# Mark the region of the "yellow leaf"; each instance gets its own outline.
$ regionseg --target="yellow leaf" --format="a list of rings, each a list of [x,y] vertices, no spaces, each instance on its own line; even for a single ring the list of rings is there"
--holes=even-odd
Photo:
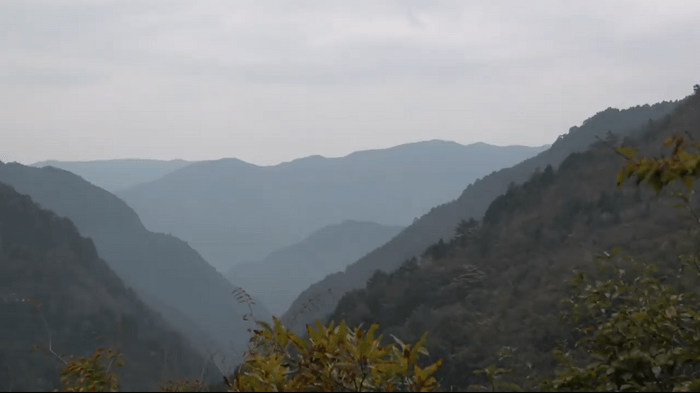
[[[629,147],[619,146],[621,147],[616,147],[616,150],[622,155],[629,159],[635,158],[637,154],[636,150],[630,147]]]

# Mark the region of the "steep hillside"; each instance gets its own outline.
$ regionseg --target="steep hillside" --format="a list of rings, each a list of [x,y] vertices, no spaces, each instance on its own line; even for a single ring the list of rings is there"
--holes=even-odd
[[[59,161],[53,160],[37,162],[30,166],[41,168],[45,166],[51,166],[77,174],[89,182],[110,192],[121,190],[143,183],[155,180],[167,174],[190,164],[190,162],[182,160],[173,160],[167,161],[143,159],[118,159],[114,160],[82,161]]]
[[[241,262],[260,260],[274,250],[299,242],[315,230],[347,219],[376,222],[385,225],[407,225],[435,205],[457,197],[467,184],[488,173],[517,163],[542,151],[543,147],[528,147],[518,146],[498,147],[481,143],[467,146],[438,140],[398,146],[388,149],[357,152],[342,158],[309,157],[274,166],[260,167],[235,159],[226,159],[196,163],[169,174],[160,179],[116,193],[138,213],[147,228],[160,232],[171,233],[187,241],[218,269],[224,271]]]
[[[503,194],[511,183],[519,184],[528,179],[537,168],[542,169],[549,165],[556,167],[571,153],[584,151],[595,141],[597,136],[604,138],[609,130],[621,135],[633,133],[653,120],[661,119],[677,107],[678,102],[664,102],[651,106],[647,105],[621,110],[609,108],[584,121],[580,127],[572,127],[567,134],[560,136],[549,149],[512,167],[500,170],[477,180],[468,186],[456,200],[436,207],[407,228],[392,240],[351,265],[343,272],[331,275],[307,289],[293,304],[285,314],[284,321],[289,324],[294,320],[298,328],[325,316],[334,310],[341,296],[350,290],[363,287],[372,274],[378,269],[390,272],[398,268],[404,261],[420,254],[430,245],[441,239],[450,239],[460,221],[472,218],[481,219],[490,203],[499,195]],[[309,309],[307,305],[310,299],[315,299],[315,308]]]
[[[516,377],[522,382],[527,375],[551,372],[553,364],[552,351],[559,340],[571,339],[559,320],[560,302],[567,294],[568,286],[565,280],[571,277],[574,268],[590,272],[597,270],[592,258],[620,245],[631,255],[661,264],[662,274],[677,271],[679,265],[677,254],[695,249],[697,232],[688,232],[696,225],[677,218],[686,212],[671,207],[676,200],[668,189],[656,197],[648,188],[629,184],[619,190],[615,184],[615,175],[625,162],[608,144],[598,143],[587,152],[572,154],[562,162],[558,170],[547,167],[520,186],[514,186],[493,201],[485,212],[481,226],[471,223],[471,228],[448,243],[442,242],[428,247],[421,260],[408,261],[392,274],[374,273],[365,289],[353,291],[345,295],[331,318],[335,320],[346,319],[350,324],[380,322],[386,334],[393,334],[402,339],[414,340],[426,330],[430,331],[428,347],[433,356],[448,359],[439,375],[447,386],[465,387],[476,379],[470,371],[498,362],[498,353],[503,346],[517,348],[516,364],[524,366]],[[688,131],[700,138],[700,95],[688,100],[672,117],[653,125],[637,140],[626,138],[622,144],[638,149],[645,155],[660,155],[663,138],[675,133]]]
[[[150,306],[162,313],[166,319],[193,340],[198,349],[203,351],[217,349],[226,354],[230,363],[247,346],[248,324],[242,320],[244,314],[248,312],[247,307],[235,304],[232,285],[194,250],[184,242],[170,235],[149,232],[142,225],[136,213],[117,197],[69,172],[51,167],[35,168],[14,164],[0,164],[0,181],[11,185],[19,192],[30,195],[38,203],[73,221],[83,235],[91,238],[100,254],[127,285],[132,286]],[[262,319],[270,315],[263,307],[258,306],[255,313]],[[211,340],[202,340],[200,332],[206,332]],[[189,319],[190,323],[182,324],[183,317]],[[197,325],[199,330],[186,327]]]
[[[301,292],[311,284],[332,273],[344,270],[346,266],[397,235],[404,228],[396,226],[385,226],[370,222],[345,221],[340,224],[325,227],[313,233],[300,243],[275,251],[259,262],[239,264],[233,267],[226,276],[233,282],[244,283],[250,294],[261,301],[275,314],[281,316]]]
[[[185,339],[142,303],[133,291],[125,287],[122,281],[99,256],[92,240],[81,237],[72,221],[40,208],[28,196],[19,194],[11,187],[0,182],[0,337],[0,391],[50,391],[59,387],[59,374],[63,364],[47,351],[48,347],[60,355],[90,356],[97,348],[118,348],[125,354],[126,366],[120,373],[121,385],[124,390],[155,390],[158,384],[168,378],[199,377],[204,360]],[[37,343],[43,349],[33,352],[29,352]]]

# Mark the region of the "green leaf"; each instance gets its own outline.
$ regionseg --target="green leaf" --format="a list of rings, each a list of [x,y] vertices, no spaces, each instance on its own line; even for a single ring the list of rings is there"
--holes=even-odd
[[[637,152],[634,148],[623,146],[618,146],[620,147],[616,147],[617,152],[629,159],[635,158],[637,156]]]

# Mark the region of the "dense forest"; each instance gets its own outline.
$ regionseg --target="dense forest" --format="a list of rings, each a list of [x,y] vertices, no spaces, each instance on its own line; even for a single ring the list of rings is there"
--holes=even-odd
[[[408,260],[394,273],[376,272],[367,282],[366,288],[353,291],[344,296],[330,319],[336,321],[344,320],[350,325],[379,323],[385,336],[393,335],[409,341],[418,339],[426,331],[431,332],[426,345],[432,355],[447,360],[436,376],[446,386],[464,388],[485,378],[466,371],[481,369],[499,362],[499,353],[503,347],[517,348],[513,379],[524,385],[530,375],[551,373],[557,363],[552,353],[562,341],[575,342],[571,328],[560,322],[561,302],[570,293],[567,281],[575,270],[596,274],[595,258],[619,246],[628,254],[659,264],[661,274],[671,274],[680,267],[678,255],[695,251],[697,225],[678,218],[691,214],[672,207],[678,201],[674,194],[683,186],[669,187],[657,195],[651,189],[628,184],[618,189],[615,175],[627,162],[613,147],[621,145],[635,149],[645,156],[661,156],[664,138],[677,133],[687,133],[696,138],[700,137],[700,95],[696,94],[671,115],[649,123],[638,137],[621,138],[611,132],[586,151],[568,156],[556,170],[551,165],[534,173],[521,185],[511,184],[505,193],[490,204],[481,221],[462,221],[451,240],[438,242],[427,248],[421,257]]]
[[[534,172],[550,166],[557,168],[570,154],[585,152],[599,137],[604,139],[608,132],[614,132],[619,138],[639,132],[647,127],[649,122],[658,122],[671,113],[681,102],[675,101],[633,107],[623,110],[609,108],[584,121],[580,127],[572,127],[567,134],[561,135],[549,149],[512,167],[500,170],[483,177],[468,185],[456,200],[437,206],[409,226],[393,239],[350,265],[343,271],[333,274],[312,285],[296,299],[283,318],[284,323],[300,329],[317,319],[323,318],[334,311],[342,296],[349,291],[362,288],[377,269],[387,272],[392,272],[400,267],[404,261],[420,256],[430,245],[450,239],[454,236],[454,230],[462,220],[481,219],[493,201],[500,195],[506,193],[509,187],[527,181]],[[311,308],[307,307],[310,302],[315,305]]]

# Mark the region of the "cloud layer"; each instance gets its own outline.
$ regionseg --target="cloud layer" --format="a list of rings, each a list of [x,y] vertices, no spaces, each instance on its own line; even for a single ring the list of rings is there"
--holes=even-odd
[[[623,107],[684,97],[698,81],[700,29],[700,4],[696,1],[593,1],[583,2],[495,0],[477,2],[429,0],[267,1],[119,0],[11,0],[0,3],[0,160],[28,163],[45,159],[81,160],[131,157],[205,159],[236,157],[259,164],[272,164],[311,154],[338,156],[360,149],[377,148],[426,139],[534,145],[549,143],[571,126],[610,106]]]

